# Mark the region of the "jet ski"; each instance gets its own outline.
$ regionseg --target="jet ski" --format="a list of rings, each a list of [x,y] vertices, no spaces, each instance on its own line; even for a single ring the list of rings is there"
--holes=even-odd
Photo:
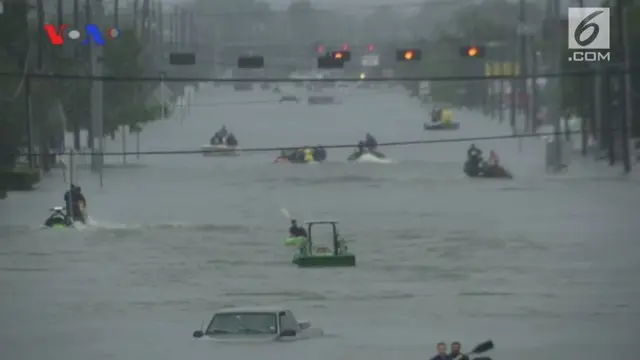
[[[64,207],[54,207],[49,209],[51,212],[50,216],[44,221],[44,226],[50,228],[66,228],[73,227],[73,221],[67,216],[66,211]]]
[[[468,176],[473,178],[478,177],[487,178],[491,178],[512,179],[513,177],[510,172],[500,165],[491,165],[485,161],[480,161],[479,165],[475,165],[469,160],[467,160],[464,165],[463,172]]]
[[[386,159],[385,155],[375,150],[369,149],[362,151],[355,150],[347,159],[348,161],[352,162],[354,161],[365,160],[365,158],[369,158],[373,160],[381,160]]]
[[[301,164],[316,163],[320,163],[326,160],[326,150],[323,146],[318,146],[312,149],[313,161],[305,160],[304,149],[290,150],[283,150],[280,155],[272,163],[288,163]]]
[[[439,121],[440,122],[426,123],[424,125],[424,130],[456,130],[460,128],[460,124],[456,122],[451,122],[447,123]]]

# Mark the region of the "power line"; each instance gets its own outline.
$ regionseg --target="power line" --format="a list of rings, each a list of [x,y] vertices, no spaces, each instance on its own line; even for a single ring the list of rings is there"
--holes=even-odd
[[[414,1],[404,2],[392,5],[388,4],[354,5],[348,5],[344,6],[341,2],[335,2],[334,4],[339,6],[335,8],[331,8],[324,2],[322,7],[312,7],[312,11],[318,12],[333,11],[358,10],[367,10],[387,7],[391,7],[394,9],[401,8],[426,7],[448,5],[457,5],[468,4],[468,1],[464,0],[434,0],[427,3],[423,1]],[[270,8],[270,11],[258,10],[241,10],[219,11],[202,11],[202,9],[194,9],[197,11],[196,16],[199,17],[213,17],[234,15],[247,14],[266,14],[266,15],[274,13],[296,13],[309,11],[306,9],[278,9]],[[119,17],[133,17],[134,14],[120,12]]]
[[[425,144],[449,143],[466,142],[474,142],[494,140],[500,140],[537,137],[562,135],[567,136],[571,134],[580,134],[582,131],[562,131],[560,132],[552,132],[533,134],[503,135],[493,136],[445,139],[423,140],[403,141],[379,143],[377,147],[394,147]],[[170,150],[119,152],[73,152],[74,155],[101,155],[110,156],[133,155],[171,155],[202,154],[209,151],[199,149],[197,150]],[[261,152],[271,152],[285,150],[294,150],[309,147],[316,147],[319,145],[299,145],[297,146],[273,147],[241,148],[236,148],[236,152],[250,153]],[[355,144],[335,144],[333,145],[322,145],[325,149],[340,148],[352,148],[358,146]],[[69,155],[69,151],[60,154],[65,154]],[[613,128],[612,132],[618,130]]]
[[[418,81],[432,81],[436,82],[449,81],[471,81],[488,80],[511,79],[526,79],[533,77],[527,74],[523,74],[515,76],[495,76],[487,77],[483,75],[469,76],[432,76],[398,77],[392,78],[380,77],[376,78],[370,77],[363,79],[355,77],[351,78],[309,79],[273,78],[227,78],[205,77],[130,77],[104,76],[75,75],[67,74],[46,74],[26,73],[28,77],[40,79],[95,80],[121,82],[134,81],[163,82],[208,82],[231,83],[251,82],[280,83],[303,83],[312,82],[316,83],[331,82],[375,82]],[[537,74],[535,78],[552,78],[572,76],[584,76],[595,75],[596,71],[592,69],[584,69],[586,70],[566,71],[557,73]],[[640,70],[640,66],[628,70],[616,68],[611,69],[608,73],[617,74],[631,72]],[[24,76],[24,74],[12,72],[0,72],[0,76],[9,77]]]

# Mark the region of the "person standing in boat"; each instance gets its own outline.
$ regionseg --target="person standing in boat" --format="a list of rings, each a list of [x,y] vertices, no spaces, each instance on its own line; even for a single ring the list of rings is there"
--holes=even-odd
[[[307,238],[308,236],[306,230],[302,227],[298,225],[296,220],[292,218],[291,223],[291,225],[289,229],[289,235],[292,237],[303,237]]]
[[[297,224],[297,220],[293,219],[291,221],[291,226],[289,229],[289,233],[290,237],[304,238],[306,240],[298,242],[298,248],[300,256],[306,256],[309,252],[308,235],[305,229]]]

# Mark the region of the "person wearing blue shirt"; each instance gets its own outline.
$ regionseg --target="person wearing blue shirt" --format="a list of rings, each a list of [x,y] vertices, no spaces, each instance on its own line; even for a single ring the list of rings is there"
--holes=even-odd
[[[436,355],[429,360],[451,360],[451,358],[447,352],[447,348],[445,342],[441,342],[437,344],[437,355]]]

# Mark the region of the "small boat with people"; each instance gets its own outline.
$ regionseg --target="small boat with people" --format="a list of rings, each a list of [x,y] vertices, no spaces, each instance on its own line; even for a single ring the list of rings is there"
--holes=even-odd
[[[356,259],[354,254],[348,252],[346,242],[339,233],[337,229],[338,222],[333,220],[315,221],[306,221],[307,231],[302,227],[298,226],[296,220],[292,220],[289,232],[289,237],[284,240],[285,246],[297,248],[298,252],[293,257],[292,263],[300,267],[355,267],[356,263]],[[312,239],[312,229],[314,225],[330,225],[332,229],[332,243],[330,247],[324,246],[316,246]]]
[[[237,139],[233,133],[228,131],[225,125],[221,129],[216,132],[210,140],[210,143],[201,147],[202,152],[204,156],[234,156],[238,155],[237,146],[238,148],[238,143]]]
[[[482,151],[472,144],[468,151],[468,160],[464,163],[463,172],[468,176],[474,178],[489,178],[512,179],[513,175],[500,164],[499,159],[496,152],[491,149],[489,161],[485,161],[482,157]]]
[[[272,163],[286,163],[301,164],[320,163],[325,161],[327,155],[326,150],[323,146],[319,145],[315,147],[309,147],[294,149],[286,149],[282,150],[280,154]]]
[[[452,121],[453,116],[450,109],[434,108],[431,113],[431,123],[424,123],[424,130],[457,130],[460,128],[460,124]]]

